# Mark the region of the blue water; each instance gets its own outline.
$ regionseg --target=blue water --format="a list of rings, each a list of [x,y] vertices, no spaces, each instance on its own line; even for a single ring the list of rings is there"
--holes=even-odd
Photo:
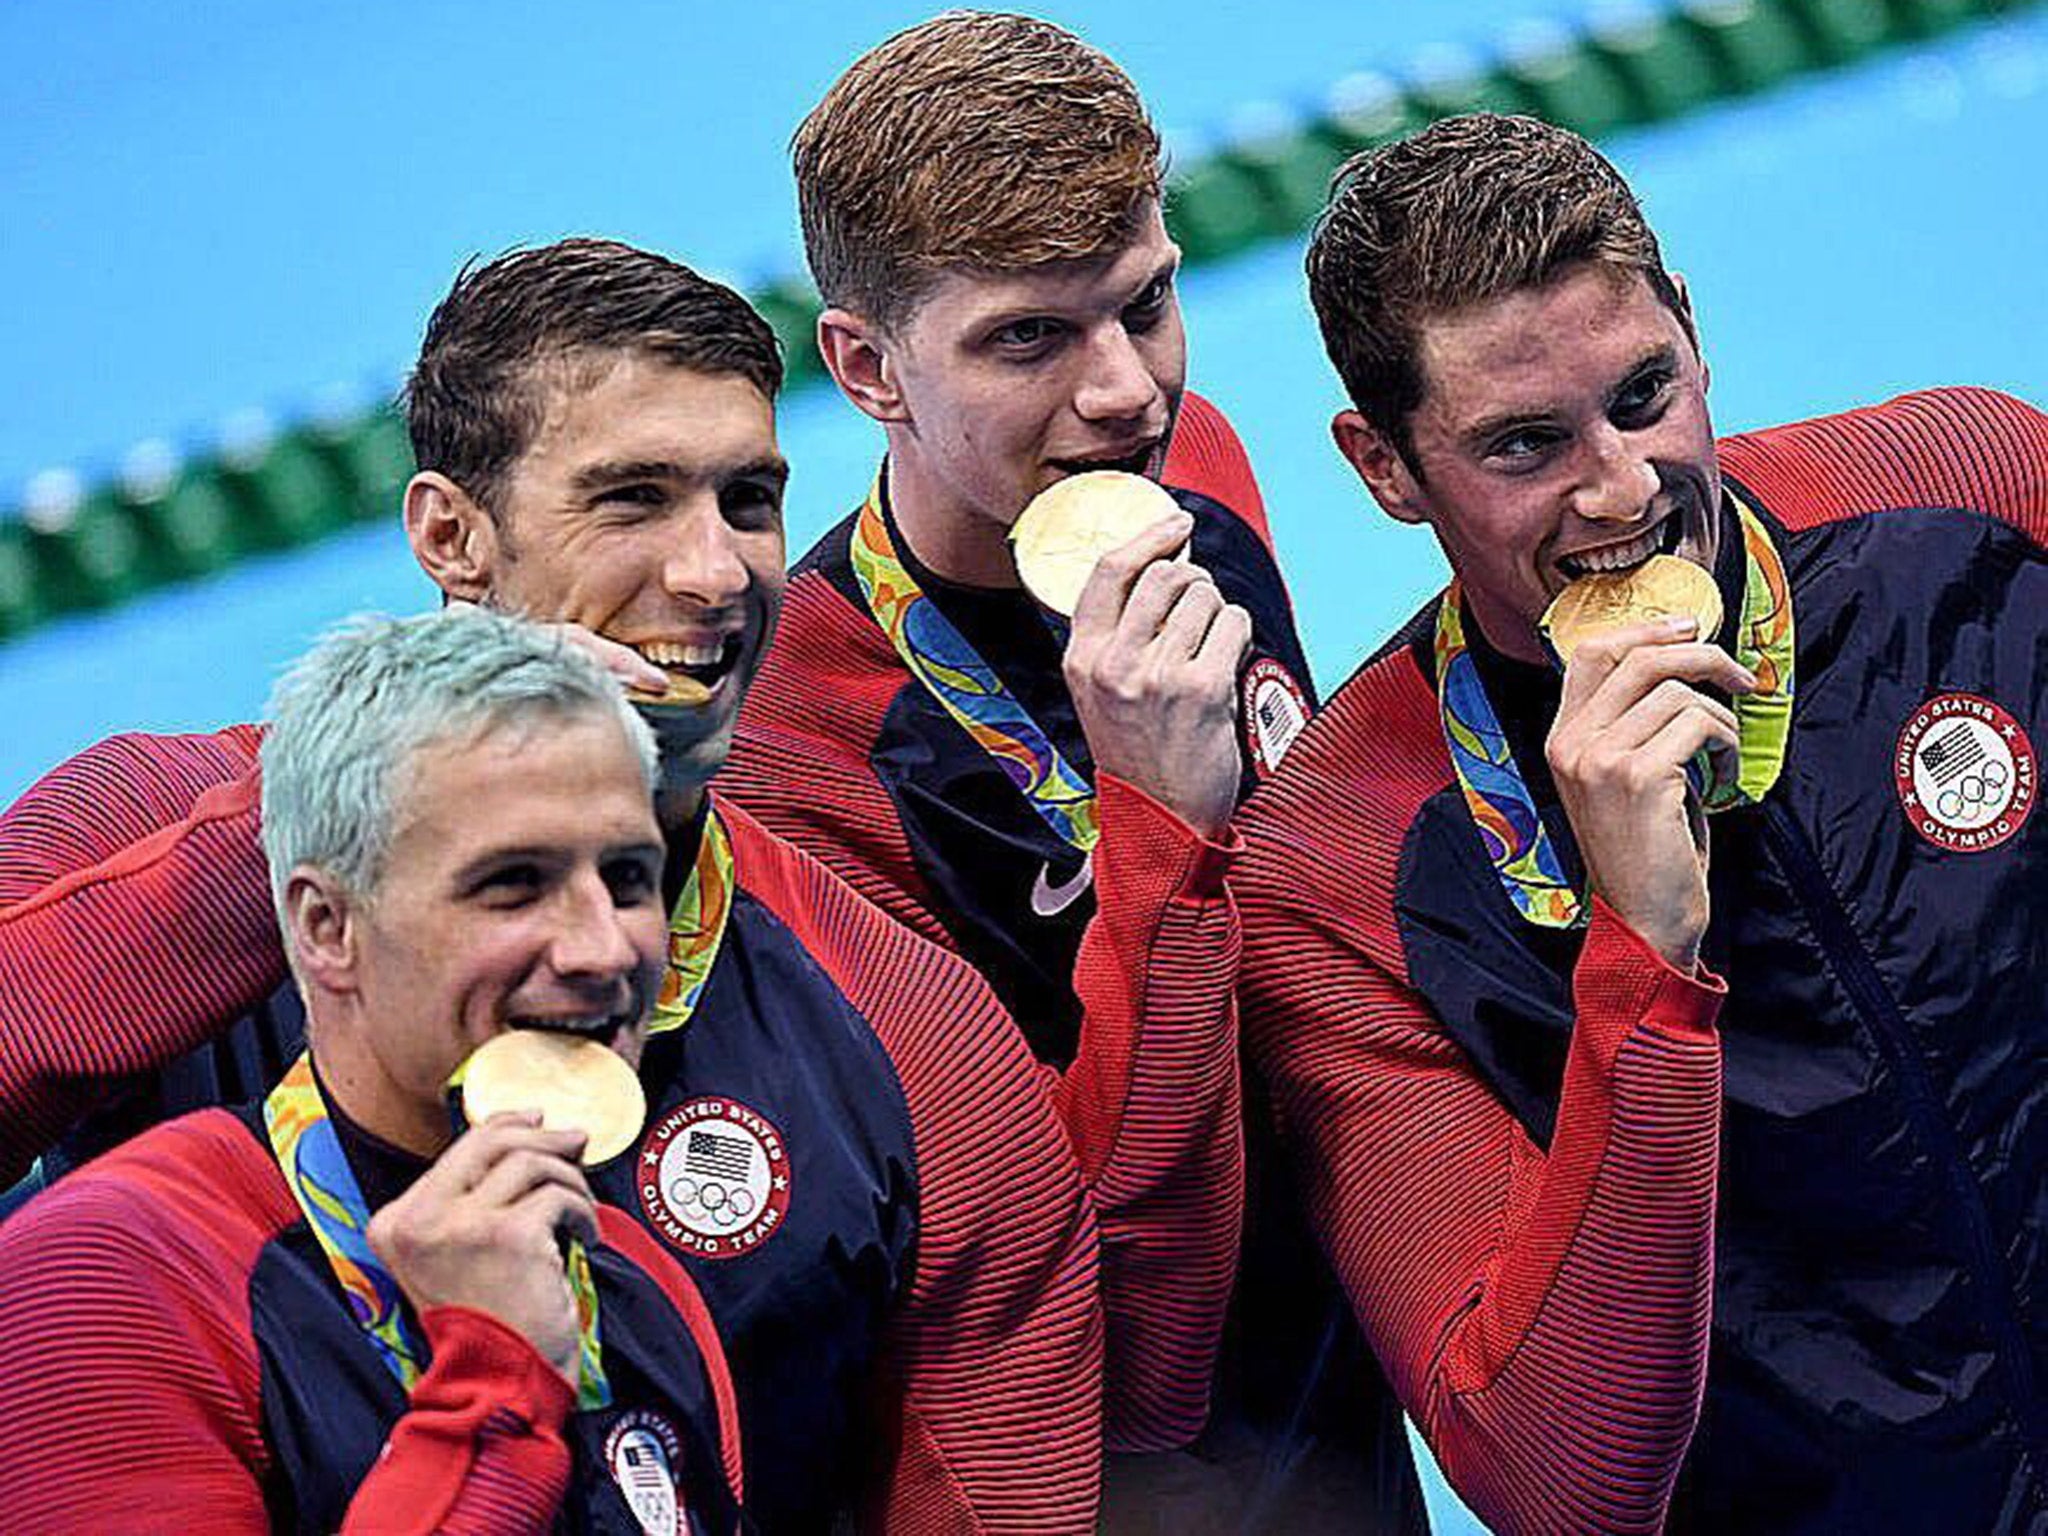
[[[443,5],[206,8],[17,0],[0,12],[0,57],[15,65],[0,146],[0,276],[15,301],[0,307],[0,345],[18,380],[0,424],[0,492],[53,461],[104,471],[129,442],[158,432],[197,438],[226,412],[255,402],[289,413],[333,380],[388,388],[454,268],[467,253],[583,230],[655,244],[739,280],[788,269],[798,260],[781,147],[797,114],[852,53],[923,8],[750,5],[742,16],[618,0],[570,28],[537,13]],[[2048,125],[2048,15],[2034,13],[1611,144],[1696,298],[1724,431],[1830,411],[1924,385],[1975,381],[2048,401],[2048,216],[2035,193]],[[278,668],[329,622],[364,606],[409,612],[431,600],[400,539],[394,520],[0,646],[0,800],[70,752],[115,729],[195,730],[255,715]],[[1235,419],[1258,467],[1313,664],[1326,691],[1427,595],[1443,574],[1427,535],[1381,516],[1330,447],[1325,424],[1342,402],[1304,304],[1297,246],[1284,242],[1186,279],[1194,381]],[[1051,10],[1124,60],[1182,143],[1196,143],[1254,98],[1307,100],[1351,66],[1395,65],[1432,40],[1483,41],[1513,14],[1476,0],[1400,8],[1330,31],[1330,7],[1276,0],[1253,9],[1066,5]],[[878,437],[830,392],[808,390],[783,409],[793,551],[844,512],[871,473]],[[1437,1489],[1439,1531],[1474,1530]]]

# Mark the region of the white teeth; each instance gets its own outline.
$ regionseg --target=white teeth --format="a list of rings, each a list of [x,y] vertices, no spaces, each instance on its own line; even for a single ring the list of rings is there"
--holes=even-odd
[[[1638,537],[1626,543],[1582,551],[1568,558],[1569,563],[1586,572],[1607,572],[1628,569],[1645,561],[1659,549],[1661,525],[1650,529]]]
[[[690,644],[662,641],[650,641],[642,644],[636,648],[648,660],[662,667],[716,665],[723,653],[723,643]]]

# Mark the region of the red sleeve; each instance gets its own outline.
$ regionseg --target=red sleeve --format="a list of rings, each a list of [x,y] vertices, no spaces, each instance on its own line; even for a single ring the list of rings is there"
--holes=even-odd
[[[1235,1002],[1240,938],[1237,909],[1224,882],[1237,842],[1207,843],[1163,806],[1111,775],[1098,784],[1101,836],[1093,857],[1098,907],[1076,956],[1075,987],[1083,1007],[1079,1049],[1057,1087],[1057,1101],[1094,1197],[1103,1236],[1103,1287],[1109,1330],[1105,1414],[1110,1450],[1167,1451],[1191,1441],[1207,1418],[1209,1390],[1236,1264],[1245,1193]]]
[[[1197,492],[1227,507],[1259,537],[1271,554],[1273,542],[1264,504],[1249,459],[1233,427],[1219,409],[1206,399],[1191,392],[1185,394],[1161,477],[1165,484]]]
[[[19,1536],[86,1531],[207,1532],[209,1536],[260,1536],[268,1527],[261,1483],[269,1464],[260,1426],[258,1364],[249,1324],[246,1277],[270,1229],[223,1204],[204,1225],[179,1205],[178,1184],[192,1180],[192,1161],[164,1153],[183,1121],[112,1154],[42,1194],[0,1228],[0,1530]],[[229,1121],[224,1129],[248,1143],[247,1131]]]
[[[1311,1217],[1388,1376],[1458,1490],[1489,1525],[1518,1532],[1657,1531],[1698,1415],[1708,1340],[1721,1089],[1717,983],[1679,976],[1597,901],[1574,981],[1577,1014],[1552,1144],[1539,1149],[1406,982],[1391,916],[1393,882],[1406,820],[1438,777],[1374,776],[1363,760],[1408,730],[1438,730],[1425,684],[1339,699],[1364,742],[1352,753],[1330,752],[1331,727],[1304,741],[1244,822],[1249,851],[1236,879],[1246,930],[1243,1007],[1252,1062],[1270,1080],[1283,1134],[1299,1155]]]
[[[1722,464],[1788,526],[1802,528],[1872,511],[1922,507],[1975,509],[2016,524],[2038,543],[2048,543],[2048,416],[2012,396],[1976,388],[1949,388],[1904,395],[1884,404],[1724,439],[1718,446]]]
[[[1237,917],[1221,879],[1234,849],[1208,844],[1142,793],[1111,779],[1099,786],[1102,839],[1094,859],[1098,912],[1078,954],[1075,987],[1083,1008],[1079,1054],[1055,1092],[1102,1222],[1109,1335],[1108,1437],[1118,1450],[1182,1445],[1200,1428],[1232,1278],[1242,1202],[1242,1155],[1233,1039]],[[720,800],[742,805],[899,921],[949,950],[952,941],[934,913],[895,809],[864,753],[906,677],[886,637],[821,577],[806,574],[793,583],[785,619],[751,699],[732,761],[719,781]]]
[[[749,891],[775,911],[874,1029],[895,1067],[909,1107],[918,1172],[919,1230],[913,1285],[891,1324],[888,1369],[899,1394],[893,1461],[875,1523],[895,1536],[960,1531],[1038,1533],[1091,1531],[1099,1492],[1102,1321],[1097,1286],[1098,1235],[1064,1136],[1023,1039],[974,969],[865,904],[812,858],[768,836],[746,814],[727,808],[736,861]]]
[[[414,1385],[408,1409],[394,1425],[381,1456],[350,1501],[342,1532],[374,1536],[445,1533],[449,1536],[509,1536],[550,1531],[567,1489],[572,1460],[561,1430],[575,1402],[574,1390],[524,1337],[489,1315],[463,1307],[429,1308],[420,1318],[432,1355],[431,1365]]]
[[[162,1064],[193,1048],[269,995],[287,976],[260,843],[256,727],[238,726],[209,737],[113,737],[51,772],[0,817],[0,1181],[9,1181],[98,1100],[109,1081]]]

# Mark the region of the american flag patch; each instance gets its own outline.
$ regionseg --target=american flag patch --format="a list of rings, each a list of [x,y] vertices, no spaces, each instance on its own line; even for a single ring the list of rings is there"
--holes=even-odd
[[[1987,755],[1985,747],[1967,721],[1960,721],[1940,736],[1926,743],[1921,752],[1921,761],[1939,786],[1945,787],[1950,781],[1985,759]]]
[[[711,1130],[694,1129],[689,1133],[684,1166],[687,1173],[697,1176],[744,1181],[752,1169],[753,1145],[747,1138],[720,1134]]]

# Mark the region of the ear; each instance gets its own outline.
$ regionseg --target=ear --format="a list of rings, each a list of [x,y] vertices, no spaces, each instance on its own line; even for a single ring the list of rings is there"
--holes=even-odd
[[[1676,293],[1678,315],[1693,345],[1701,366],[1703,390],[1711,386],[1711,370],[1705,358],[1699,328],[1687,282],[1682,274],[1673,271],[1669,275]]]
[[[907,422],[909,418],[900,391],[893,356],[894,342],[876,324],[849,310],[831,306],[822,312],[817,323],[817,344],[826,367],[840,389],[856,407],[876,421],[887,424]]]
[[[1427,502],[1409,466],[1389,438],[1353,408],[1338,413],[1331,423],[1332,437],[1341,455],[1349,462],[1384,511],[1398,521],[1413,524],[1427,522]]]
[[[420,567],[448,597],[480,603],[489,593],[499,560],[500,531],[490,513],[448,477],[434,470],[417,473],[405,488],[404,521],[408,541]]]
[[[359,991],[358,963],[360,904],[332,874],[317,866],[302,864],[294,868],[287,880],[284,901],[284,921],[289,948],[303,983],[334,995]]]

